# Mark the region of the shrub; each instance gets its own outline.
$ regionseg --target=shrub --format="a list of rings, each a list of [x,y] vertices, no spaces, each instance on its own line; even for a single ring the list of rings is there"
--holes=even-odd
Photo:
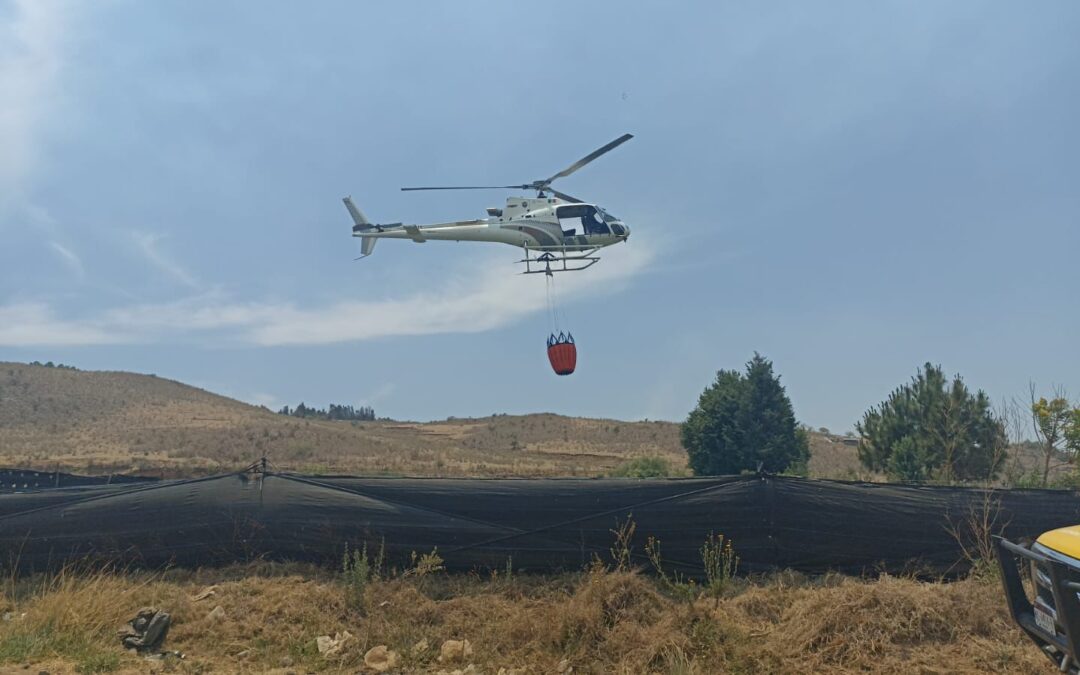
[[[638,478],[658,478],[672,476],[672,471],[669,461],[662,457],[646,456],[632,459],[625,462],[618,466],[611,474],[615,477]]]

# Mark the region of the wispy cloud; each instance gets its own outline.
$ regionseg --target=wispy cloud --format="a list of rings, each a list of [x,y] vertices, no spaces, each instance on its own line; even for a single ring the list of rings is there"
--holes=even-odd
[[[184,268],[159,249],[158,243],[166,237],[160,234],[135,231],[131,233],[143,257],[160,271],[189,288],[196,289],[200,287],[199,282]]]
[[[120,343],[130,341],[127,336],[111,327],[99,325],[92,321],[68,320],[58,318],[48,306],[38,303],[21,303],[0,307],[0,346],[22,346],[26,347],[92,345]]]
[[[40,128],[49,118],[57,84],[57,77],[62,65],[61,48],[68,9],[64,3],[30,0],[15,0],[11,13],[14,19],[0,25],[0,90],[2,97],[0,108],[0,194],[0,213],[19,199],[25,182],[39,162],[37,142]]]
[[[100,344],[104,342],[158,343],[197,339],[229,340],[264,346],[329,344],[400,336],[481,332],[500,328],[545,309],[545,284],[542,276],[521,276],[509,272],[504,264],[478,266],[441,286],[401,297],[362,301],[338,301],[317,308],[299,307],[293,303],[239,303],[213,292],[169,303],[135,305],[111,309],[93,318],[60,320],[46,306],[38,304],[0,307],[0,345],[73,344]],[[649,245],[613,249],[602,263],[581,274],[561,274],[556,278],[561,297],[574,302],[618,292],[647,266],[653,254]]]
[[[85,278],[85,271],[81,259],[70,249],[55,241],[50,241],[49,244],[52,249],[65,263],[80,280]]]

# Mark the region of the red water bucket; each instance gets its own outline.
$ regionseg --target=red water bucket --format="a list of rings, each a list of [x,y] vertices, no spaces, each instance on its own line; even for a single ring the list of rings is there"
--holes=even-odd
[[[572,374],[575,369],[577,356],[575,343],[572,335],[560,333],[557,337],[553,334],[549,337],[547,350],[550,363],[555,373],[560,376]]]

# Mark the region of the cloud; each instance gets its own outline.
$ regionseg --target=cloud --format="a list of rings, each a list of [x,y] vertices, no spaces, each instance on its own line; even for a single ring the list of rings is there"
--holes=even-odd
[[[152,265],[170,277],[186,286],[195,289],[200,287],[199,282],[181,266],[159,250],[157,244],[166,237],[160,234],[134,231],[132,234],[141,253]]]
[[[249,341],[263,345],[319,344],[366,340],[396,336],[482,332],[503,327],[533,313],[544,311],[546,304],[544,276],[540,275],[527,276],[508,274],[505,265],[483,265],[478,273],[459,277],[448,284],[398,299],[341,302],[318,309],[280,308],[249,327],[247,334]],[[649,247],[640,246],[629,250],[611,251],[610,258],[586,272],[557,275],[555,282],[560,288],[560,296],[577,300],[612,293],[644,268],[651,256]]]
[[[51,106],[55,99],[58,75],[62,66],[62,45],[68,7],[60,3],[32,0],[15,0],[12,12],[14,19],[0,23],[0,90],[2,97],[0,108],[0,187],[0,212],[20,197],[24,183],[39,162],[37,138],[41,126],[49,119]]]
[[[113,328],[96,325],[92,322],[66,320],[57,318],[49,307],[39,303],[23,303],[0,307],[0,346],[28,347],[115,344],[129,341],[129,338]]]
[[[81,259],[72,251],[56,241],[49,241],[50,246],[79,278],[80,280],[85,278],[85,271]]]
[[[0,307],[0,345],[136,343],[160,343],[196,339],[230,340],[262,346],[313,345],[360,341],[402,336],[482,332],[506,326],[546,308],[544,275],[521,276],[509,272],[504,264],[491,264],[488,257],[445,284],[397,298],[339,301],[315,308],[299,307],[293,303],[235,303],[215,291],[169,303],[143,304],[111,309],[93,318],[61,321],[43,304],[26,304]],[[560,297],[572,302],[616,293],[647,267],[655,252],[649,245],[621,246],[605,251],[604,260],[587,272],[555,275]]]

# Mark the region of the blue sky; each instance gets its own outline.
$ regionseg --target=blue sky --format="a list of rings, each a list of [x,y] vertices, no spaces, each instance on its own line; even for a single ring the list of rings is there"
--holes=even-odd
[[[0,2],[0,360],[54,360],[85,368],[153,372],[256,403],[372,404],[380,415],[416,419],[541,411],[632,419],[682,419],[719,368],[738,368],[757,350],[774,360],[802,422],[843,430],[929,359],[997,398],[1026,395],[1028,381],[1080,390],[1077,310],[1080,191],[1080,5],[1074,2],[586,3],[384,3],[74,2]],[[423,222],[478,217],[508,196],[501,192],[401,193],[400,185],[523,182],[546,176],[626,131],[636,138],[558,185],[600,203],[632,225],[633,235],[588,272],[556,278],[567,325],[579,340],[579,371],[569,378],[554,377],[545,359],[544,278],[516,276],[518,251],[507,246],[387,241],[361,263],[340,198],[350,193],[373,220]]]

